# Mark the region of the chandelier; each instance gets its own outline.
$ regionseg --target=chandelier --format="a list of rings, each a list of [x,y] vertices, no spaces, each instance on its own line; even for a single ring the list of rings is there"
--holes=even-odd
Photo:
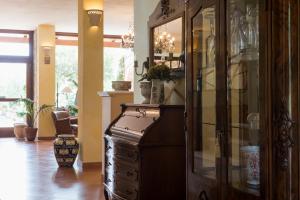
[[[158,53],[167,52],[172,53],[175,49],[175,37],[172,37],[171,34],[170,34],[165,31],[160,34],[156,34],[155,37],[155,46],[154,44],[155,52]]]
[[[125,48],[133,48],[134,46],[134,29],[132,24],[129,28],[128,33],[127,33],[123,35],[122,36],[122,47]]]

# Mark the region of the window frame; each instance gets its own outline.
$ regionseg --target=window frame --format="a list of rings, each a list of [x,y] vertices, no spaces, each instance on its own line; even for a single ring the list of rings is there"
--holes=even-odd
[[[16,56],[4,55],[0,55],[0,63],[19,63],[26,64],[26,98],[28,98],[32,100],[34,99],[34,68],[33,64],[34,56],[33,52],[34,46],[34,31],[28,30],[16,30],[0,29],[0,33],[17,34],[25,34],[29,35],[29,56]],[[0,138],[3,137],[14,137],[13,131],[13,127],[0,127]],[[0,97],[0,102],[12,102],[17,100],[20,98],[12,98]]]

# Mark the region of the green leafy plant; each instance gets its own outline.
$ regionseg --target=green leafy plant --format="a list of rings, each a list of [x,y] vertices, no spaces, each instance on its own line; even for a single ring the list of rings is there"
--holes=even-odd
[[[117,79],[118,81],[122,81],[125,80],[125,58],[124,56],[120,59],[119,64],[119,66]]]
[[[169,81],[173,80],[173,78],[171,74],[171,70],[168,66],[163,63],[161,64],[160,64],[150,67],[147,73],[143,74],[141,79],[139,81],[147,80],[150,81],[154,79],[158,79],[162,81]]]
[[[74,86],[78,87],[78,85],[77,81],[76,81],[73,79],[69,79],[70,82],[73,83]]]
[[[17,112],[17,115],[21,117],[27,116],[28,127],[29,127],[33,128],[35,124],[36,120],[39,115],[39,114],[47,112],[53,109],[53,105],[48,105],[44,104],[39,107],[35,104],[35,102],[30,99],[26,98],[22,98],[17,100],[17,103],[20,103],[24,105],[25,107],[25,111],[19,112]]]
[[[72,116],[76,116],[78,113],[78,108],[76,106],[72,105],[68,105],[68,108],[67,106],[70,115]]]

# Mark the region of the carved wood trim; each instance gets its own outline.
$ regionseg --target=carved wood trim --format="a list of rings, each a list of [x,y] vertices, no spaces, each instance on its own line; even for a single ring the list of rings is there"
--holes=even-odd
[[[292,130],[295,124],[295,123],[291,118],[287,107],[287,103],[285,98],[282,98],[281,102],[280,103],[280,107],[278,111],[278,115],[274,122],[276,122],[274,124],[277,130],[278,130],[277,135],[275,142],[277,160],[279,165],[282,170],[286,170],[288,168],[289,164],[289,154],[290,148],[292,148],[294,144],[294,142],[292,136]]]
[[[162,16],[168,17],[170,13],[170,4],[169,0],[161,0],[161,8]]]

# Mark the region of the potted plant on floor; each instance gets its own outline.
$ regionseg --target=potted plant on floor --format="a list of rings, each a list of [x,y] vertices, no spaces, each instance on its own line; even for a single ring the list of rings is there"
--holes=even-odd
[[[17,102],[23,104],[25,107],[25,111],[23,112],[17,112],[18,116],[27,118],[27,124],[28,126],[24,128],[24,134],[28,142],[29,141],[34,141],[36,137],[38,128],[35,128],[35,124],[36,120],[39,115],[39,114],[44,113],[48,111],[52,110],[53,106],[44,104],[38,107],[35,103],[35,102],[30,99],[26,98],[22,98],[18,100],[17,101]]]

